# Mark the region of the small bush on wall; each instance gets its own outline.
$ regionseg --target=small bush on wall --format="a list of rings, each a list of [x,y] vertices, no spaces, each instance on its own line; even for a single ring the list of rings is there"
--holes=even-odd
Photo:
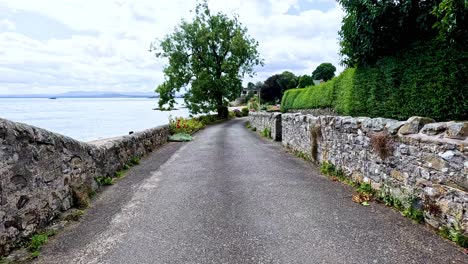
[[[371,141],[373,149],[376,153],[382,160],[386,159],[392,154],[393,150],[393,140],[387,134],[383,132],[378,132],[380,133],[373,133],[371,136]]]

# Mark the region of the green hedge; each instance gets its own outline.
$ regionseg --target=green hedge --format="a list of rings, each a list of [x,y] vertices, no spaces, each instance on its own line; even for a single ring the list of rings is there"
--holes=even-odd
[[[336,77],[329,81],[316,86],[311,86],[301,89],[288,89],[282,99],[281,107],[283,112],[293,109],[301,109],[324,108],[346,109],[346,106],[342,105],[345,101],[349,100],[349,95],[352,82],[352,77],[354,74],[355,69],[349,68],[344,71],[340,76]]]
[[[339,113],[356,116],[385,117],[403,120],[415,115],[431,117],[439,121],[452,120],[468,120],[468,74],[468,53],[459,51],[435,41],[425,45],[419,45],[402,53],[381,59],[371,67],[348,68],[339,76],[323,84],[302,89],[287,90],[282,101],[282,111],[287,111],[293,109],[332,108]]]

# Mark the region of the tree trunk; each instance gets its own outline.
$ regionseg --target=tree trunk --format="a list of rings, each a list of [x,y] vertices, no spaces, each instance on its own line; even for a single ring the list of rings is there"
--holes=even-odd
[[[226,106],[218,106],[217,108],[217,112],[218,118],[223,119],[227,119],[229,114],[228,109],[228,107]]]

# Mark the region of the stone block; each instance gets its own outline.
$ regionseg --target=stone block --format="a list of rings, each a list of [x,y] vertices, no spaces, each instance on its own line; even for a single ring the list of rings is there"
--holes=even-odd
[[[443,122],[441,123],[431,123],[424,125],[425,126],[421,129],[421,133],[427,135],[432,136],[440,134],[446,131],[447,127],[447,123]]]
[[[398,121],[394,120],[386,123],[385,127],[388,133],[392,134],[392,135],[396,134],[399,130],[406,122],[404,121]]]
[[[468,136],[468,122],[451,122],[447,123],[447,130],[445,136],[447,138],[465,140]]]
[[[424,117],[415,116],[408,119],[405,125],[402,126],[399,130],[399,134],[404,135],[412,134],[416,134],[419,133],[420,129],[424,127],[424,125],[436,122],[433,119],[425,117]]]

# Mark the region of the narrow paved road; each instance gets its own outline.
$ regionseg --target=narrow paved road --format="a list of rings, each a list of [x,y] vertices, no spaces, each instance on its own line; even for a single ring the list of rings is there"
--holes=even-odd
[[[244,127],[245,120],[235,120],[210,127],[196,134],[194,141],[182,144],[174,143],[167,144],[130,171],[126,178],[108,189],[98,197],[81,222],[61,233],[46,246],[38,263],[262,263],[468,263],[468,258],[455,246],[432,233],[424,226],[415,224],[391,209],[379,204],[363,207],[351,201],[351,189],[322,176],[309,164],[289,154],[276,143],[265,140]]]

